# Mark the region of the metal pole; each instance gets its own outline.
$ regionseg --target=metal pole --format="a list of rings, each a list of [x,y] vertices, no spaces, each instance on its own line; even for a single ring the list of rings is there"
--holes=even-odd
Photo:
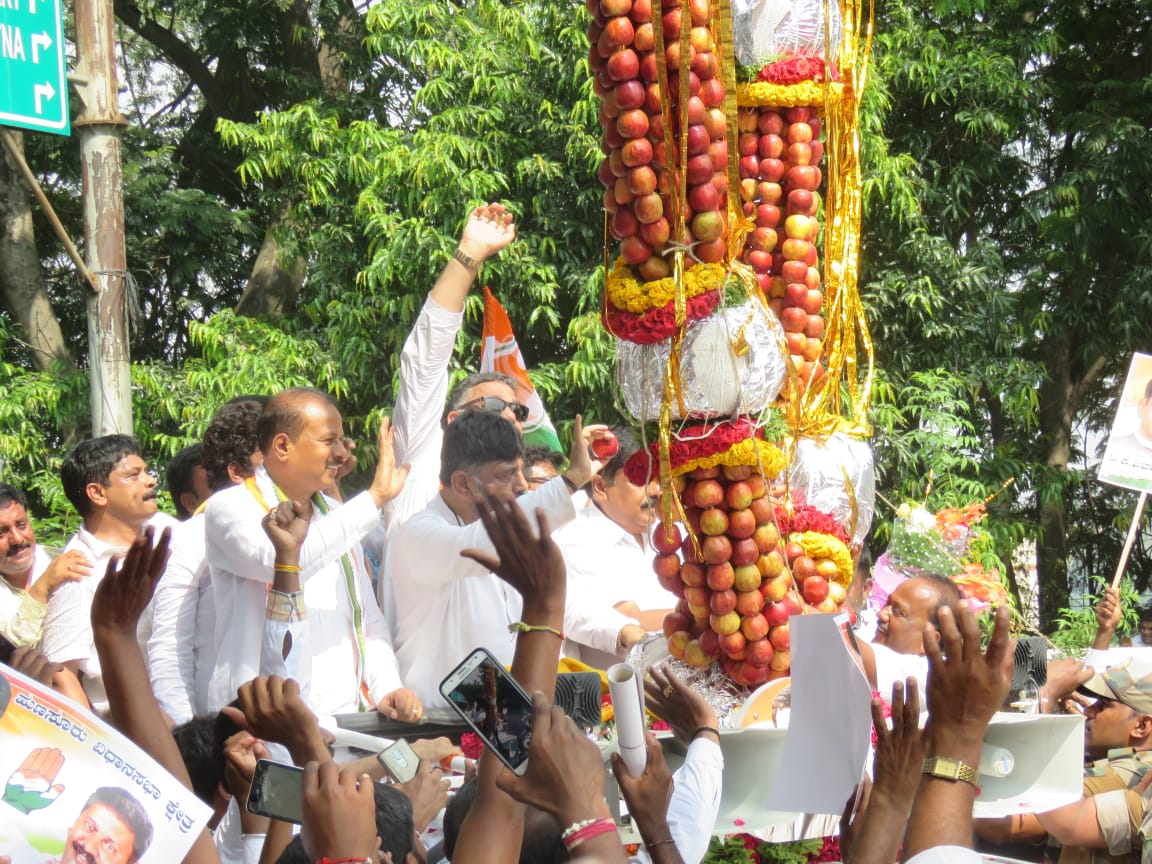
[[[86,260],[89,268],[99,279],[100,291],[88,296],[88,320],[92,434],[132,433],[130,366],[126,293],[128,289],[121,162],[121,132],[125,122],[119,113],[115,50],[113,0],[75,0],[78,63],[72,78],[82,111],[72,125],[79,130]]]

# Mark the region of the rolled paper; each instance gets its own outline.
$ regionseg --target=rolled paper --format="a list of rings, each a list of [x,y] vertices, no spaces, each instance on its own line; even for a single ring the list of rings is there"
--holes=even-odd
[[[633,777],[639,777],[645,771],[647,759],[644,724],[643,692],[640,678],[632,667],[624,663],[617,663],[607,670],[608,685],[615,715],[617,738],[620,752],[629,775]]]

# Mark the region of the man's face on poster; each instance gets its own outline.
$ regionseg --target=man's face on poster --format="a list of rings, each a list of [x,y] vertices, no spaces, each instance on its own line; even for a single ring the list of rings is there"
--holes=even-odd
[[[1145,398],[1140,400],[1138,404],[1139,426],[1141,435],[1152,440],[1152,398]]]
[[[135,835],[117,811],[103,804],[93,804],[83,811],[69,831],[60,864],[131,864],[135,841]]]

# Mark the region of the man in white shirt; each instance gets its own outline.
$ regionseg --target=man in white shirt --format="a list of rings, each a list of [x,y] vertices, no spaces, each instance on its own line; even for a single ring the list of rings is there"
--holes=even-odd
[[[147,646],[149,676],[158,702],[174,724],[184,723],[194,716],[209,713],[208,686],[215,660],[215,621],[211,581],[207,573],[205,527],[206,517],[201,507],[172,532],[169,561],[152,600],[152,627]],[[244,482],[262,461],[257,442],[257,424],[267,397],[242,397],[226,403],[216,411],[204,435],[202,463],[209,494]]]
[[[301,387],[280,393],[268,402],[258,423],[258,440],[264,463],[244,483],[211,496],[206,513],[207,559],[214,597],[217,654],[209,689],[209,710],[217,710],[235,698],[237,688],[258,675],[268,589],[276,555],[260,524],[269,510],[285,499],[300,503],[309,531],[300,551],[300,578],[308,611],[307,630],[312,653],[309,707],[321,715],[377,709],[392,718],[415,722],[423,711],[410,690],[403,689],[383,618],[374,602],[360,539],[379,521],[380,508],[399,493],[408,470],[393,461],[392,436],[387,418],[381,426],[379,462],[370,487],[341,506],[320,492],[330,486],[348,458],[340,413],[326,393]]]
[[[203,444],[199,442],[188,446],[177,452],[169,462],[165,471],[166,482],[179,520],[186,521],[195,513],[211,494],[206,471],[203,465]]]
[[[481,491],[505,499],[521,495],[528,488],[523,473],[523,440],[515,426],[497,413],[479,411],[464,413],[445,429],[440,461],[441,491],[424,510],[390,531],[384,559],[385,575],[394,587],[398,626],[395,641],[402,676],[417,692],[431,715],[454,716],[437,689],[443,678],[476,647],[486,647],[502,665],[511,663],[517,633],[512,627],[520,620],[522,597],[504,581],[461,552],[471,549],[496,554],[472,501]],[[541,508],[553,530],[574,518],[571,492],[591,479],[591,466],[578,420],[568,471],[519,499],[520,506],[528,513]]]
[[[880,694],[891,694],[894,682],[916,677],[922,692],[926,686],[928,663],[924,646],[924,628],[929,624],[938,628],[939,610],[947,605],[955,615],[962,595],[952,579],[934,574],[924,574],[904,581],[889,595],[887,604],[878,612],[878,626],[872,642],[857,642],[867,677]]]
[[[506,401],[505,416],[519,424],[528,413],[516,400],[515,385],[504,376],[490,373],[465,379],[453,392],[446,416],[444,408],[449,388],[449,364],[462,323],[465,300],[482,264],[512,242],[516,236],[513,218],[500,204],[477,207],[470,214],[456,250],[433,287],[402,349],[400,368],[400,384],[393,416],[397,460],[411,464],[411,473],[403,491],[384,509],[388,526],[396,526],[425,508],[440,490],[439,465],[444,424],[458,417],[462,406],[486,395]]]
[[[26,498],[20,490],[7,484],[0,484],[0,636],[16,647],[39,645],[50,596],[64,583],[78,581],[90,573],[91,567],[81,553],[75,551],[63,554],[53,560],[36,542],[35,532],[27,510]]]
[[[75,672],[83,673],[82,683],[94,710],[100,714],[108,709],[91,627],[92,598],[111,558],[122,556],[147,525],[155,526],[158,535],[162,528],[178,524],[175,519],[157,511],[156,493],[157,479],[146,463],[134,438],[124,435],[109,435],[80,442],[65,458],[61,468],[63,491],[82,518],[82,525],[66,546],[65,552],[78,551],[90,563],[92,570],[86,579],[61,585],[50,599],[42,641],[42,651],[51,660],[63,663]]]
[[[643,487],[631,483],[623,469],[625,463],[640,447],[630,430],[613,428],[619,449],[588,486],[591,504],[553,537],[563,553],[568,573],[568,592],[565,611],[566,652],[601,669],[615,662],[648,631],[660,631],[664,616],[673,610],[678,599],[659,584],[651,564],[655,553],[648,535],[656,519],[659,484],[654,481]]]

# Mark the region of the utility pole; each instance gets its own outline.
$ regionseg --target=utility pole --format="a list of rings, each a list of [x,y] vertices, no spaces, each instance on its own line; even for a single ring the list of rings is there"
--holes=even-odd
[[[88,321],[92,430],[94,436],[116,433],[132,434],[131,390],[127,308],[128,277],[125,244],[121,157],[121,130],[126,124],[119,112],[114,33],[113,0],[76,0],[74,8],[78,59],[75,72],[70,77],[79,98],[81,112],[73,123],[80,136],[85,258],[89,269],[96,277],[100,290],[88,296]]]

